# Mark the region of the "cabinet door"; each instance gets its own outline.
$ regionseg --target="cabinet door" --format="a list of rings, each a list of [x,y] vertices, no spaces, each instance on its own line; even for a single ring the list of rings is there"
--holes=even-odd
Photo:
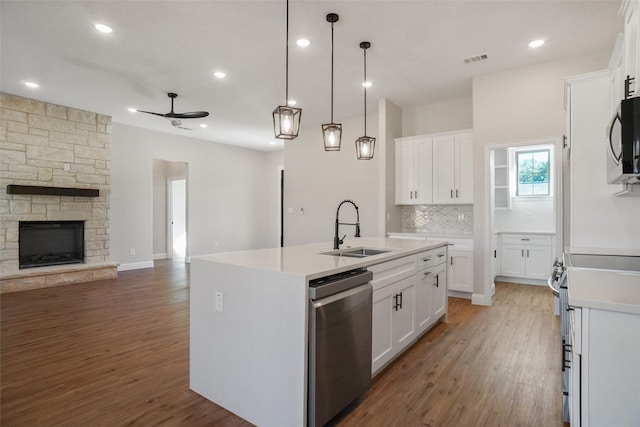
[[[432,323],[432,290],[435,278],[431,267],[418,272],[417,286],[416,291],[416,323],[417,333],[419,334],[426,330]]]
[[[432,300],[433,304],[432,309],[432,317],[433,321],[437,321],[441,316],[445,314],[447,306],[447,291],[446,287],[447,279],[447,263],[443,263],[433,268],[435,279],[433,282],[432,292]]]
[[[526,246],[525,250],[526,266],[526,278],[546,280],[549,275],[549,266],[551,263],[551,247],[545,246]]]
[[[423,138],[415,141],[414,148],[415,163],[414,168],[414,203],[419,204],[431,204],[433,201],[432,197],[433,191],[433,159],[432,138]]]
[[[455,151],[455,137],[452,135],[433,137],[433,203],[440,204],[450,204],[455,203],[455,171],[454,167]]]
[[[473,252],[463,251],[449,251],[448,285],[448,289],[451,290],[466,292],[473,292]]]
[[[455,136],[455,161],[454,165],[455,173],[455,189],[454,193],[456,203],[460,203],[469,204],[473,203],[473,140],[471,134],[467,133]]]
[[[389,285],[373,292],[372,323],[372,374],[378,370],[393,357],[393,324],[392,319],[394,310],[393,306],[395,291],[395,285]]]
[[[501,276],[520,277],[525,277],[525,258],[524,253],[525,249],[523,245],[517,245],[503,244],[501,248]]]
[[[395,203],[404,205],[409,204],[414,204],[413,194],[414,190],[414,166],[415,162],[414,155],[414,141],[410,140],[396,140],[395,151],[396,156],[395,163]]]
[[[416,336],[415,319],[415,303],[416,281],[416,276],[414,275],[396,283],[396,298],[392,321],[393,333],[395,337],[395,343],[397,343],[397,348],[392,352],[397,354],[400,350],[410,344]]]

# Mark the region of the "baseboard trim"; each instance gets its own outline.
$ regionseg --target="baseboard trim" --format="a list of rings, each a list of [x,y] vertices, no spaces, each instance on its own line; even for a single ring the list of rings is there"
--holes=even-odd
[[[149,268],[153,268],[155,266],[154,265],[153,261],[144,261],[146,262],[128,263],[124,264],[120,264],[118,267],[118,271],[125,271],[139,269]]]
[[[486,303],[487,300],[484,294],[481,294],[473,293],[471,297],[471,300],[472,304],[477,305],[490,305]]]
[[[161,253],[157,254],[153,254],[152,259],[155,260],[163,259],[167,259],[168,257],[167,253]]]
[[[534,279],[522,278],[503,276],[496,276],[494,281],[503,282],[522,284],[528,285],[547,286],[547,282],[544,280]]]
[[[472,296],[472,293],[452,290],[448,290],[448,296],[453,297],[466,299],[471,300]]]

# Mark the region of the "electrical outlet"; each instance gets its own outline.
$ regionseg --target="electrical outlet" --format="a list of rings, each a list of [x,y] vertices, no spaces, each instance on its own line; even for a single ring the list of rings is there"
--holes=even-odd
[[[135,255],[135,250],[134,248],[130,248],[130,252],[129,250],[130,255]]]
[[[223,312],[224,310],[224,294],[221,292],[216,292],[215,297],[215,310],[218,312]]]

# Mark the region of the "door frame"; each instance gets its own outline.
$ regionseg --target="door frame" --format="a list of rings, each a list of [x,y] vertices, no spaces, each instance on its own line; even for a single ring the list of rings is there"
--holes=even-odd
[[[563,219],[562,199],[563,200],[562,186],[563,173],[563,137],[550,137],[537,139],[516,141],[485,145],[484,150],[484,163],[486,170],[484,182],[485,188],[485,212],[484,273],[484,305],[492,306],[492,298],[495,291],[495,282],[492,276],[491,259],[493,254],[492,241],[494,230],[494,220],[495,210],[493,204],[493,192],[491,182],[491,152],[496,149],[535,145],[553,145],[554,161],[553,171],[554,175],[554,207],[555,215],[556,251],[557,255],[562,253]]]

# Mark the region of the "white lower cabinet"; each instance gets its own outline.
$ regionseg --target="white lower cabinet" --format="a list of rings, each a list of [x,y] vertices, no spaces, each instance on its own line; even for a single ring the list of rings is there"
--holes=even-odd
[[[369,267],[374,274],[372,282],[373,290],[372,333],[372,374],[374,375],[398,355],[439,319],[446,315],[447,305],[447,248],[443,247]]]
[[[548,279],[549,267],[552,263],[552,235],[506,234],[501,235],[500,252],[500,275],[511,277],[544,280]]]
[[[571,317],[571,325],[574,338],[572,349],[573,356],[571,369],[570,400],[571,425],[592,426],[638,426],[640,421],[640,315],[636,314],[589,308],[580,308],[576,307]]]
[[[467,251],[457,251],[451,250],[449,252],[448,285],[448,290],[467,292],[473,292],[473,252]]]
[[[374,275],[372,282],[373,290],[372,329],[372,374],[376,373],[390,361],[415,338],[415,295],[416,289],[417,255],[410,256],[372,266],[368,268]]]

